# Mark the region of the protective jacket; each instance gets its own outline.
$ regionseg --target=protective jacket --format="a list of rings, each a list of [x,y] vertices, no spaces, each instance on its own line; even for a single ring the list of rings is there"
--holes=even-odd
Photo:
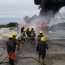
[[[36,49],[37,51],[42,53],[46,52],[46,49],[48,49],[48,46],[46,42],[39,42],[36,47]]]
[[[16,51],[15,50],[15,46],[13,40],[9,40],[6,42],[7,50],[8,53]]]
[[[45,35],[39,34],[38,37],[38,41],[40,41],[40,38],[44,36]]]

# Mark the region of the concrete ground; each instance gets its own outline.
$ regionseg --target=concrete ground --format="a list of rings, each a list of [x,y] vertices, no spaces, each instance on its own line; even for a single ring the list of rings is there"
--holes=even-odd
[[[52,39],[54,40],[49,39],[47,42],[49,46],[49,50],[48,48],[47,53],[45,59],[45,64],[48,65],[65,65],[65,43],[64,45],[65,41],[64,38],[60,44],[59,41],[61,40],[54,39],[56,40]],[[15,60],[15,65],[40,65],[42,64],[38,62],[38,55],[35,49],[35,46],[30,43],[30,40],[29,42],[25,41],[27,42],[23,45],[21,45],[21,49],[20,50],[16,50],[16,60],[15,58],[16,62]],[[8,62],[8,57],[5,43],[7,41],[5,40],[0,40],[0,62],[4,61],[2,62]],[[1,65],[10,65],[7,63],[3,63],[5,64],[0,64]]]

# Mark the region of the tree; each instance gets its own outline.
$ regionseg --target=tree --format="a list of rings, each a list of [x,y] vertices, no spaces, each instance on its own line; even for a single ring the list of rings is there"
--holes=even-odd
[[[18,23],[14,22],[11,22],[6,25],[9,27],[14,27],[18,26]]]

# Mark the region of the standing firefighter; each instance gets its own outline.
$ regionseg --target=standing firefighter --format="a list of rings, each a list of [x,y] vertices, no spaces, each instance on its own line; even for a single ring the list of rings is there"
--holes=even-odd
[[[27,28],[26,31],[27,39],[29,37],[30,31],[29,33],[29,28]]]
[[[27,39],[26,37],[27,41],[28,42],[29,42],[31,35],[31,31],[30,33],[31,29],[29,28],[26,29],[26,33]]]
[[[15,31],[12,35],[13,35],[13,39],[14,45],[14,49],[16,49],[16,43],[17,45],[16,36],[17,35]],[[14,51],[15,53],[15,50]]]
[[[24,30],[24,27],[22,27],[21,30],[21,35]]]
[[[24,45],[26,38],[26,31],[24,29],[21,35],[21,40]]]
[[[39,55],[39,61],[40,63],[40,59],[42,55],[42,64],[44,64],[44,60],[46,53],[46,49],[48,49],[48,46],[46,42],[44,41],[46,41],[45,37],[41,37],[40,41],[37,45],[36,49]]]
[[[31,28],[31,38],[30,36],[31,43],[33,43],[34,45],[35,41],[35,36],[36,36],[34,28]]]
[[[18,42],[16,38],[17,34],[15,31],[12,35],[13,35],[13,36],[14,48],[16,51],[16,46],[18,50],[20,48],[20,44]]]
[[[8,55],[9,57],[9,61],[10,65],[14,65],[14,61],[15,55],[14,50],[15,52],[14,46],[13,37],[14,36],[10,35],[8,41],[6,43]]]
[[[43,31],[40,31],[38,37],[38,41],[40,41],[40,38],[44,36],[43,33]]]

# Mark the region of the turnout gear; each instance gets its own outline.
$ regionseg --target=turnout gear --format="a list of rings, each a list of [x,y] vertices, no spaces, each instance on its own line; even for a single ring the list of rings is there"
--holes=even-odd
[[[29,28],[27,28],[26,30],[27,38],[29,34]]]
[[[21,30],[21,35],[24,30],[24,27],[22,27]]]
[[[13,38],[14,46],[14,47],[16,50],[16,46],[18,42],[17,42],[16,38]],[[14,50],[14,52],[15,52],[15,51]]]
[[[26,30],[27,38],[30,38],[31,36],[31,29],[29,28]]]
[[[40,31],[38,37],[38,41],[40,41],[41,37],[44,37],[43,32],[44,31]]]
[[[26,38],[26,33],[24,29],[21,35],[21,40],[24,45]]]
[[[12,59],[16,58],[15,57],[15,56],[14,52],[10,52],[9,54],[9,58]]]
[[[35,32],[31,32],[31,40],[34,41],[35,41],[35,36],[36,36]]]
[[[46,49],[48,49],[48,46],[46,42],[44,41],[40,41],[39,43],[38,41],[38,45],[37,43],[36,49],[38,53],[39,57],[39,62],[41,57],[42,56],[43,63],[44,63],[44,59],[46,54]]]
[[[31,36],[34,37],[36,36],[34,28],[31,28],[31,32],[30,30],[31,34]]]
[[[40,54],[40,52],[43,53],[47,50],[45,49],[48,49],[48,46],[46,42],[38,42],[36,49]]]
[[[41,37],[45,37],[44,36],[43,34],[39,34],[38,37],[38,41],[40,41]]]
[[[10,65],[14,65],[14,57],[15,53],[14,55],[15,48],[15,45],[13,41],[13,38],[12,37],[14,36],[10,35],[8,41],[6,43],[8,55],[9,57],[9,61]]]
[[[24,44],[26,37],[26,31],[23,26],[21,29],[21,39],[23,44]]]
[[[17,42],[16,38],[17,34],[15,31],[12,35],[13,35],[13,39],[14,45],[14,49],[16,49]],[[14,51],[15,53],[15,50]]]
[[[31,37],[35,37],[36,36],[35,32],[31,32]]]
[[[10,65],[14,65],[14,60],[9,58],[9,61]]]
[[[31,29],[31,33],[30,31],[31,36],[30,39],[32,44],[35,44],[35,35],[36,37],[35,31],[32,27]]]
[[[31,29],[29,29],[29,32],[31,32]]]
[[[11,51],[14,52],[15,48],[14,49],[15,43],[14,45],[13,39],[9,39],[6,43],[7,48],[7,52],[10,53]]]

